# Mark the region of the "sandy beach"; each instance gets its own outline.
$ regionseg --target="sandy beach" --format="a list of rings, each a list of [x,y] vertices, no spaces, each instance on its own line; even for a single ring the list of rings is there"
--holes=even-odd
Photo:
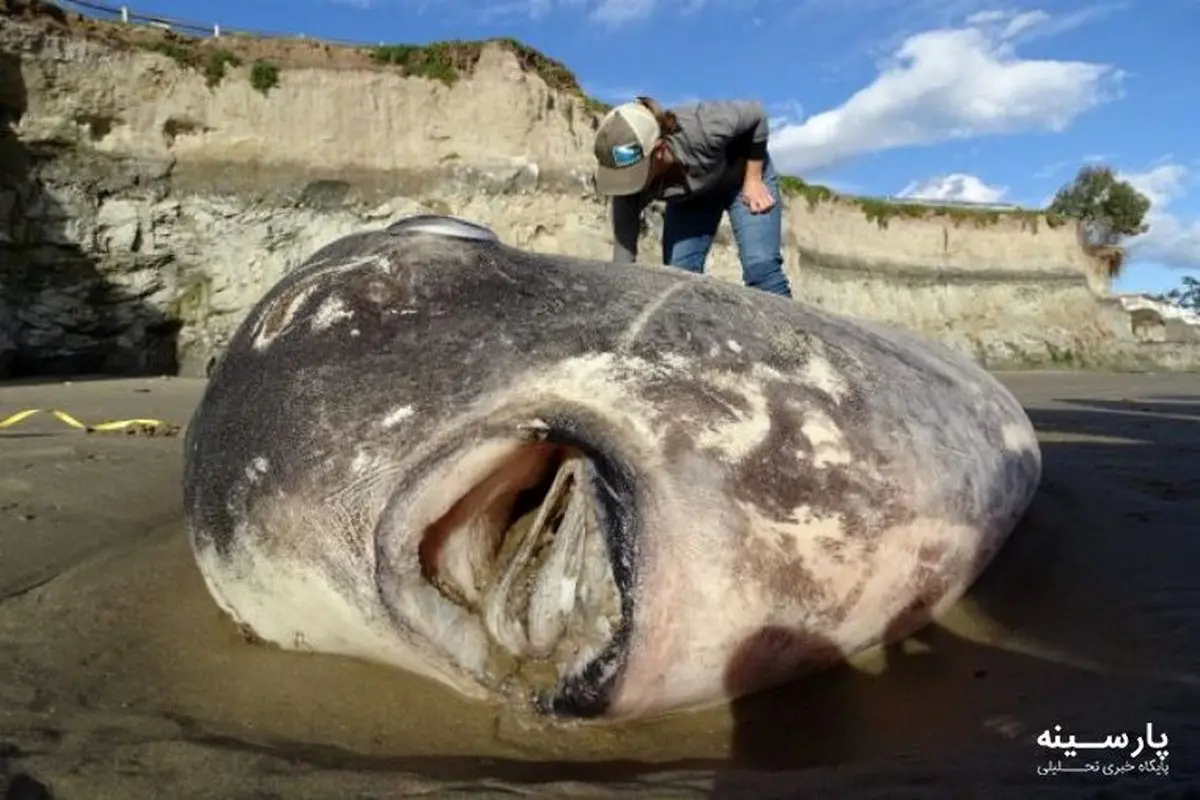
[[[896,646],[805,681],[716,710],[619,727],[551,726],[520,714],[466,702],[429,683],[383,668],[332,657],[281,652],[245,642],[206,595],[184,537],[180,509],[181,436],[83,432],[41,413],[0,433],[0,789],[7,798],[257,798],[389,798],[422,794],[605,796],[638,792],[657,797],[1200,796],[1187,788],[1200,782],[1200,375],[1042,373],[1001,375],[1026,406],[1041,436],[1046,473],[1035,505],[981,583],[942,620]],[[147,378],[0,385],[0,419],[25,408],[60,409],[87,423],[144,416],[184,426],[203,389],[203,381]],[[1089,749],[1072,759],[1035,741],[1055,724],[1081,741],[1101,742],[1110,735],[1169,737],[1165,750]],[[1096,771],[1039,774],[1050,762],[1098,765]],[[1146,771],[1148,762],[1167,766],[1167,775]]]

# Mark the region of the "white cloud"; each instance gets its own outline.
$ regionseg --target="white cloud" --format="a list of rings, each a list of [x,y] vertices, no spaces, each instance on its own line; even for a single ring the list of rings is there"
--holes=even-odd
[[[1122,74],[1110,65],[1077,61],[1019,58],[1015,52],[1015,40],[1035,34],[1041,25],[1052,25],[1057,19],[1041,12],[1014,14],[991,12],[973,15],[967,26],[926,31],[905,38],[873,82],[857,92],[839,107],[811,116],[801,124],[785,126],[772,134],[772,153],[785,171],[801,172],[827,166],[868,152],[976,137],[1038,130],[1060,132],[1083,113],[1117,95]]]
[[[656,5],[656,0],[601,0],[591,12],[590,17],[596,21],[613,26],[620,25],[649,17]]]
[[[993,10],[977,13],[968,17],[967,24],[976,27],[999,26],[1001,38],[1012,38],[1039,26],[1045,25],[1051,18],[1046,12],[1039,10],[1017,13],[1011,13]]]
[[[899,197],[925,200],[960,201],[975,203],[997,203],[1008,192],[1008,187],[998,187],[989,185],[976,176],[962,173],[955,173],[937,177],[921,182],[911,182],[899,193]]]
[[[969,26],[987,28],[1002,39],[1017,39],[1025,41],[1053,36],[1078,28],[1123,7],[1122,3],[1095,4],[1069,13],[1054,16],[1042,10],[1035,10],[1022,12],[984,11],[970,15],[966,21]]]
[[[1126,3],[1108,3],[1087,6],[1072,12],[1053,16],[1039,10],[1015,14],[1005,24],[1005,36],[1026,41],[1058,35],[1076,29],[1126,7]]]
[[[1119,173],[1120,178],[1127,181],[1150,200],[1153,208],[1164,206],[1185,194],[1185,183],[1190,171],[1184,166],[1173,163],[1165,163],[1142,172]]]
[[[1146,233],[1128,240],[1127,247],[1132,258],[1156,261],[1172,267],[1200,269],[1200,219],[1184,220],[1166,209],[1187,193],[1188,185],[1194,181],[1191,171],[1182,164],[1166,163],[1138,173],[1121,173],[1120,177],[1128,181],[1152,202],[1145,221],[1150,227]]]

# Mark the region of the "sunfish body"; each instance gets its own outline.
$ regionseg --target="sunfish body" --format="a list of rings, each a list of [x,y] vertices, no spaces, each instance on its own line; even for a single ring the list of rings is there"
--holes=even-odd
[[[543,713],[565,717],[628,718],[703,707],[771,687],[918,628],[966,592],[1017,523],[1040,481],[1041,460],[1031,423],[1010,392],[970,360],[907,333],[679,270],[615,264],[530,252],[503,244],[489,230],[455,218],[426,216],[336,240],[278,282],[245,318],[216,367],[187,433],[184,490],[189,535],[200,570],[216,603],[246,631],[277,646],[370,659],[423,675],[472,697],[532,703]]]

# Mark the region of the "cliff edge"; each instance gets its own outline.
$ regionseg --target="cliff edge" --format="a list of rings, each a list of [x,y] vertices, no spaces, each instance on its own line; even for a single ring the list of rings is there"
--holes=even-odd
[[[414,212],[454,213],[490,225],[507,242],[539,250],[605,258],[611,253],[606,204],[590,191],[590,143],[599,112],[564,66],[511,40],[355,49],[302,39],[186,38],[158,29],[95,21],[31,0],[0,1],[0,373],[131,372],[202,374],[242,316],[272,282],[331,239]],[[1126,311],[1109,299],[1096,262],[1082,249],[1075,224],[1058,224],[1035,212],[1006,213],[896,205],[842,197],[789,179],[785,211],[785,257],[796,296],[839,311],[905,325],[970,353],[989,366],[1156,364],[1179,368],[1191,357],[1173,345],[1137,346]],[[724,280],[741,280],[728,226],[723,224],[709,271]],[[661,215],[652,209],[641,245],[644,262],[659,263]]]

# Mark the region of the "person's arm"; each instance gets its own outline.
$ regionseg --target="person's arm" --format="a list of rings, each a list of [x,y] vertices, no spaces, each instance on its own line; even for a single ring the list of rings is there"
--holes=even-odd
[[[761,156],[749,156],[747,159],[744,173],[743,186],[757,182],[762,182],[765,158]]]
[[[617,263],[634,263],[637,257],[642,205],[639,194],[631,196],[616,196],[612,198],[611,209],[612,232],[614,240],[613,261]]]

